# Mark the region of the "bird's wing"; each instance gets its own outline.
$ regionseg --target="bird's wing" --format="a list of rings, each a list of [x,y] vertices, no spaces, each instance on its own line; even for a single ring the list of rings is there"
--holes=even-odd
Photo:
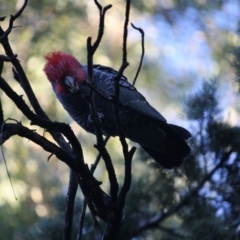
[[[124,76],[122,76],[119,82],[120,90],[119,101],[120,105],[144,115],[157,121],[167,122],[166,121],[166,119],[146,101],[145,97],[137,91],[135,87],[126,80],[128,79]],[[99,83],[100,85],[101,83],[101,90],[104,84],[104,89],[101,93],[108,97],[112,97],[109,95],[114,95],[115,90],[114,85],[114,77],[119,73],[112,68],[99,65],[94,65],[94,75],[97,79],[101,79]],[[97,88],[100,89],[100,87]]]
[[[142,114],[155,120],[158,121],[166,122],[166,119],[156,110],[149,104],[146,100],[137,90],[133,90],[123,86],[120,83],[120,93],[119,100],[120,104],[127,108],[128,108]]]

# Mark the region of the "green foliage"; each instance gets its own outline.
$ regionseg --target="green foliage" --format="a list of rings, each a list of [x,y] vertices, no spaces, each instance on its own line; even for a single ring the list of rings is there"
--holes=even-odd
[[[216,217],[216,209],[206,200],[208,199],[200,198],[198,199],[193,199],[189,206],[182,210],[182,215],[181,215],[184,220],[182,226],[183,231],[185,232],[188,239],[204,240],[213,239],[230,239],[234,236],[233,232],[229,231],[229,229],[226,225],[226,222],[220,217]]]
[[[239,205],[236,201],[232,201],[232,199],[236,200],[239,191],[235,191],[236,185],[232,184],[233,177],[239,184],[239,175],[232,169],[239,169],[239,139],[240,129],[220,120],[219,101],[217,94],[216,81],[203,83],[203,89],[198,93],[188,98],[187,102],[188,116],[192,119],[197,120],[198,126],[198,134],[193,138],[195,145],[198,149],[194,155],[195,161],[199,161],[200,168],[198,168],[199,173],[195,175],[195,181],[200,181],[199,172],[203,176],[209,173],[217,164],[222,163],[216,171],[212,178],[206,183],[201,194],[193,198],[188,207],[183,210],[183,222],[186,227],[192,233],[190,238],[197,239],[230,239],[234,236],[238,229],[232,230],[232,222],[238,222],[235,226],[239,226],[239,218],[235,216],[235,220],[231,215],[231,220],[229,220],[229,212],[232,208],[236,209]],[[221,214],[216,213],[221,208]],[[208,99],[208,101],[201,101],[201,99]]]
[[[185,111],[189,119],[194,120],[202,120],[212,118],[218,114],[219,113],[218,104],[219,100],[218,100],[216,95],[217,85],[217,81],[215,80],[216,81],[204,82],[202,88],[203,89],[198,89],[197,93],[188,97],[186,100],[186,109]]]

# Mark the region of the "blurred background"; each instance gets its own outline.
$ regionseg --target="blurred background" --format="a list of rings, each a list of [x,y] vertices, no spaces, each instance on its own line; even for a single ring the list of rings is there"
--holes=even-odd
[[[209,83],[211,78],[217,80],[219,106],[222,110],[220,117],[231,125],[239,125],[239,97],[237,93],[238,87],[235,81],[235,70],[232,65],[234,59],[233,52],[240,42],[236,32],[240,15],[240,5],[238,0],[217,0],[213,1],[199,0],[140,0],[132,2],[130,22],[145,31],[145,55],[141,72],[135,86],[168,121],[188,128],[194,135],[196,120],[189,120],[183,110],[183,103],[189,95],[198,92],[203,83]],[[52,120],[69,123],[78,137],[83,147],[85,160],[89,165],[95,160],[97,153],[94,147],[95,137],[85,132],[71,119],[58,102],[47,79],[42,70],[45,64],[44,55],[52,51],[60,50],[74,55],[82,64],[86,64],[86,40],[89,35],[95,40],[98,29],[99,12],[93,1],[85,0],[80,1],[72,0],[31,0],[19,19],[15,23],[15,27],[9,37],[12,47],[26,72],[33,89],[41,105]],[[16,136],[7,141],[2,148],[7,163],[17,198],[16,201],[1,155],[0,168],[0,239],[61,239],[64,208],[69,176],[69,168],[53,156],[47,161],[49,155],[38,146],[26,140]],[[158,212],[168,209],[178,202],[188,183],[198,182],[192,175],[191,182],[183,172],[166,171],[154,165],[142,151],[138,150],[133,160],[133,183],[127,204],[127,211],[132,223],[139,217],[149,217]],[[110,1],[100,1],[101,5],[113,4],[112,8],[107,12],[105,20],[105,32],[101,43],[94,57],[94,63],[109,66],[119,70],[122,57],[122,38],[125,9],[125,0]],[[171,233],[159,228],[147,231],[133,239],[178,239],[182,236],[187,236],[191,239],[195,239],[196,229],[208,229],[205,225],[201,228],[194,220],[193,215],[191,230],[183,213],[171,217],[164,222],[164,226],[175,230]],[[128,61],[130,65],[124,73],[131,83],[139,64],[141,53],[141,35],[129,25],[128,46]],[[206,204],[202,211],[211,223],[208,231],[219,232],[225,238],[198,238],[201,239],[232,239],[233,230],[225,229],[223,209],[213,204]],[[3,105],[5,119],[14,118],[52,140],[50,136],[41,129],[34,126],[19,112],[8,98],[0,91],[1,100]],[[123,176],[123,163],[120,145],[117,139],[110,139],[107,147],[112,156],[118,178],[121,184]],[[14,14],[22,5],[23,0],[2,1],[0,7],[0,16],[7,16],[6,20],[0,23],[3,29],[7,28],[10,14]],[[5,64],[3,76],[18,94],[24,94],[21,88],[13,78],[10,64]],[[108,178],[103,164],[101,162],[94,176],[103,183],[103,189],[108,191]],[[92,227],[90,217],[83,231],[87,239],[92,239],[90,234]],[[76,218],[80,212],[82,196],[79,191],[76,206]],[[131,226],[125,230],[125,239],[131,239]],[[1,47],[0,54],[5,54]],[[178,236],[174,232],[183,234]]]

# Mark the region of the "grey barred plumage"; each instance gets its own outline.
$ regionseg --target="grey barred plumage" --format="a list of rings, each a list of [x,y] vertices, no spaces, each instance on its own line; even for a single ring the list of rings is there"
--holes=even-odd
[[[128,82],[126,77],[122,76],[119,82],[120,93],[119,96],[119,106],[121,119],[125,136],[134,142],[140,144],[145,151],[156,161],[164,167],[169,169],[180,166],[184,160],[190,153],[190,148],[186,141],[192,135],[185,129],[175,125],[168,124],[165,118],[146,101],[145,97],[138,92],[135,87]],[[85,83],[88,79],[86,66],[82,66],[75,58],[70,55],[59,52],[55,52],[45,56],[48,61],[44,69],[52,85],[57,97],[71,117],[88,132],[95,133],[95,129],[91,117],[91,111],[88,96],[91,88]],[[111,99],[115,92],[115,84],[114,79],[118,72],[106,66],[97,65],[93,65],[93,75],[94,87],[100,94],[93,91],[95,107],[100,118],[100,124],[102,132],[106,135],[115,137],[119,135],[114,115],[114,104],[106,99]],[[61,68],[61,76],[59,76],[59,68]],[[54,68],[56,72],[52,72]]]

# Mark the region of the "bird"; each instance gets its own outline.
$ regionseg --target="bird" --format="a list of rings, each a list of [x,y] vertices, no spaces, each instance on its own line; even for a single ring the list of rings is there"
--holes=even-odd
[[[111,100],[115,94],[115,79],[118,73],[117,71],[109,67],[100,65],[93,65],[93,85],[89,84],[88,69],[86,65],[82,65],[74,56],[60,51],[49,52],[45,57],[46,63],[43,69],[59,101],[71,117],[75,121],[84,129],[93,134],[97,134],[92,115],[92,106],[89,97],[91,92],[101,131],[104,135],[114,137],[119,136],[119,128],[116,122],[114,111],[115,106]],[[179,167],[190,154],[191,149],[187,141],[191,136],[190,132],[184,128],[179,126],[167,123],[167,121],[156,109],[151,106],[143,95],[130,83],[126,77],[122,75],[119,81],[119,94],[118,98],[119,114],[121,120],[124,136],[134,142],[139,144],[151,157],[165,169],[171,169],[175,167]]]

